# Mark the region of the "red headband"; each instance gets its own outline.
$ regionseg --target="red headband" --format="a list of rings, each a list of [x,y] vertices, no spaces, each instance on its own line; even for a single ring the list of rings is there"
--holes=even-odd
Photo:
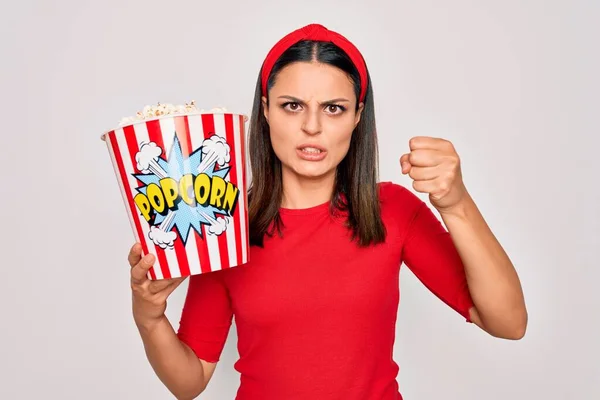
[[[262,88],[262,95],[267,96],[267,82],[272,69],[275,63],[284,52],[293,45],[302,40],[309,40],[333,43],[342,49],[349,57],[359,72],[361,90],[359,98],[360,102],[364,101],[367,85],[367,74],[366,65],[362,56],[358,49],[348,40],[343,36],[333,31],[331,31],[319,24],[310,24],[288,34],[281,39],[275,44],[268,54],[263,64],[261,76]]]

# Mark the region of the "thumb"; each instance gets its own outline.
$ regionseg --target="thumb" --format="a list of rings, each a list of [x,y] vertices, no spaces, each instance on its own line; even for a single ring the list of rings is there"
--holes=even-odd
[[[163,291],[166,296],[168,296],[188,277],[179,277],[181,278],[177,278],[171,279],[167,287],[164,288]]]
[[[410,163],[409,158],[409,154],[407,153],[408,154],[403,154],[400,159],[401,169],[403,174],[407,174],[410,170],[412,166]]]
[[[152,294],[156,294],[160,293],[166,296],[170,295],[183,281],[187,277],[179,277],[177,278],[163,279],[150,282],[150,291]]]

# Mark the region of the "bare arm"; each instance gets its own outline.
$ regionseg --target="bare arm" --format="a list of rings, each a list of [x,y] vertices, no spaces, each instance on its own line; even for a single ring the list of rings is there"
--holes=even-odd
[[[184,343],[179,340],[172,326],[164,315],[148,327],[138,323],[138,328],[142,339],[147,357],[152,367],[159,378],[177,399],[194,399],[204,391],[216,368],[216,363],[210,363],[196,357],[195,353]]]
[[[132,305],[134,320],[141,336],[147,357],[152,367],[159,378],[172,394],[178,399],[194,399],[204,391],[215,370],[216,363],[210,363],[199,359],[189,347],[179,339],[171,324],[165,315],[168,296],[182,283],[185,278],[179,278],[150,281],[147,276],[148,270],[152,267],[154,260],[154,255],[147,255],[141,259],[141,245],[136,244],[132,247],[128,259],[131,267]]]
[[[519,339],[524,336],[528,318],[523,294],[519,278],[511,261],[488,226],[471,197],[467,194],[458,205],[447,211],[441,210],[440,214],[451,235],[452,239],[463,262],[470,292],[475,306],[470,312],[470,316],[473,322],[494,336],[509,339]]]
[[[469,317],[477,325],[493,336],[509,339],[521,339],[525,334],[528,317],[521,285],[513,264],[490,229],[464,185],[460,164],[460,159],[452,143],[444,139],[427,137],[413,137],[408,144],[412,152],[403,155],[400,160],[403,174],[408,174],[413,180],[413,186],[416,191],[429,194],[429,198],[432,204],[440,213],[463,263],[470,294],[475,307],[471,308]]]

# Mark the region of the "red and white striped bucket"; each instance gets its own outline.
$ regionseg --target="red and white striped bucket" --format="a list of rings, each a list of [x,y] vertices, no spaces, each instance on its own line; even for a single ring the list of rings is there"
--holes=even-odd
[[[249,246],[244,115],[224,112],[166,115],[133,123],[105,133],[103,138],[107,145],[135,238],[142,245],[144,254],[153,253],[156,257],[156,263],[149,271],[148,277],[152,280],[164,279],[194,275],[235,267],[248,262]]]

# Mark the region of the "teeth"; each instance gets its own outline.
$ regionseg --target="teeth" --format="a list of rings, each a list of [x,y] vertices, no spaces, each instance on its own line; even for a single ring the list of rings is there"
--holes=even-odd
[[[304,152],[309,153],[320,153],[321,151],[321,150],[314,148],[308,147],[300,149]]]

